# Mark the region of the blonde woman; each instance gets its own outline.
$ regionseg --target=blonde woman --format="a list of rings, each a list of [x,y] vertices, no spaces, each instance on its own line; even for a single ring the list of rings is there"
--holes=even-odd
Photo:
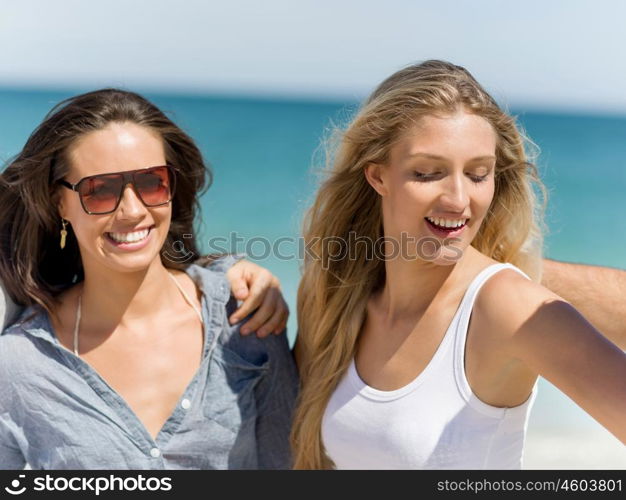
[[[378,87],[345,131],[330,174],[321,187],[306,218],[304,236],[314,258],[306,260],[298,298],[299,331],[296,350],[302,385],[292,436],[296,468],[520,468],[525,432],[539,374],[557,386],[617,437],[626,443],[626,356],[562,298],[540,285],[540,217],[532,184],[541,187],[513,118],[505,113],[465,69],[442,61],[430,61],[398,71]],[[336,242],[346,242],[349,253],[337,258]]]

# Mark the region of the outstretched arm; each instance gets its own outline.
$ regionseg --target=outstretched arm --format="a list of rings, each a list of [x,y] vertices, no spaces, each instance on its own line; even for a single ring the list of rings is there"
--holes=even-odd
[[[486,310],[487,326],[502,335],[502,353],[506,358],[520,361],[532,374],[541,375],[568,396],[626,445],[626,354],[599,332],[571,305],[547,289],[520,276],[504,271],[493,278],[486,284],[482,293],[486,292],[489,306]]]
[[[549,289],[570,303],[598,330],[621,349],[626,351],[626,271],[596,266],[566,263],[552,260],[544,259],[542,285]]]

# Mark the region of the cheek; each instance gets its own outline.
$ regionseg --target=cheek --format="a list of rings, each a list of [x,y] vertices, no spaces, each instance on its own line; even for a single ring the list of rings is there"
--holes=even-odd
[[[494,198],[495,186],[493,181],[490,181],[486,187],[485,185],[485,190],[481,194],[480,199],[481,205],[485,212],[487,212],[492,203]]]
[[[431,186],[427,184],[407,183],[392,191],[389,196],[390,204],[397,213],[404,213],[415,216],[416,213],[424,210],[436,195]]]
[[[162,223],[167,223],[167,229],[169,229],[169,223],[171,222],[172,212],[171,205],[168,205],[164,207],[154,216]]]
[[[84,216],[75,217],[72,226],[77,239],[78,239],[80,244],[84,246],[90,246],[91,242],[94,242],[97,237],[102,233],[106,221],[102,220],[96,216],[91,216],[85,213]]]
[[[490,182],[489,185],[482,186],[477,190],[472,198],[472,202],[473,206],[471,212],[480,218],[481,222],[485,219],[494,200],[494,192],[495,190],[493,182]]]
[[[159,209],[153,210],[152,215],[153,221],[158,224],[158,230],[164,240],[169,232],[171,221],[172,213],[171,206],[166,206]]]
[[[383,197],[383,220],[385,228],[385,232],[389,235],[396,235],[396,237],[403,232],[416,236],[424,230],[423,225],[423,218],[426,214],[432,202],[434,196],[430,186],[414,184],[393,191],[388,195]]]
[[[77,239],[82,246],[89,245],[89,241],[93,239],[94,232],[97,232],[101,224],[98,216],[92,216],[84,212],[78,198],[75,193],[69,192],[61,197],[59,208],[60,216],[69,221],[72,230]]]

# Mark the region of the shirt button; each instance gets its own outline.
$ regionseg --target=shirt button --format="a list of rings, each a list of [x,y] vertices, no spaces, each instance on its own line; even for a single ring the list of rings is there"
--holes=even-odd
[[[158,458],[161,454],[160,450],[157,448],[152,448],[150,451],[150,455],[154,458]]]
[[[188,400],[190,399],[183,399],[181,403],[181,407],[186,410],[190,408],[191,404],[192,403]]]

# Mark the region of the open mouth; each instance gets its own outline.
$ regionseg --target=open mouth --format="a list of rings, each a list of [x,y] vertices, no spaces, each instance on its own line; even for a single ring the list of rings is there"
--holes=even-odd
[[[154,226],[150,226],[150,227],[130,232],[126,232],[122,233],[118,232],[106,232],[105,234],[108,239],[113,243],[117,245],[124,245],[141,243],[147,239],[150,233]]]
[[[442,231],[447,233],[451,233],[459,231],[467,225],[469,218],[451,219],[446,219],[438,217],[425,217],[426,222],[434,229],[438,231]]]

